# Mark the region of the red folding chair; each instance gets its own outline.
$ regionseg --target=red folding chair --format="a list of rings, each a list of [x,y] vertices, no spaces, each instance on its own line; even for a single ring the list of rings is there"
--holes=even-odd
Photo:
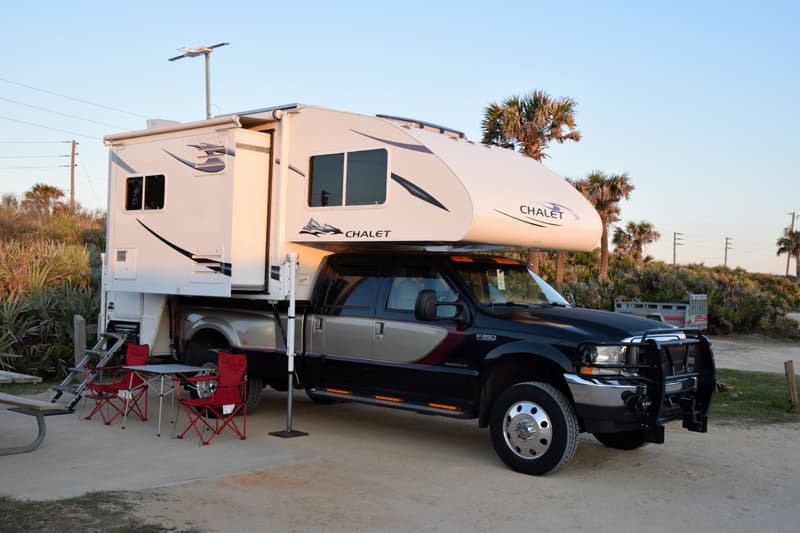
[[[246,356],[227,353],[220,350],[217,367],[217,375],[176,378],[175,389],[177,398],[188,418],[189,422],[184,431],[176,436],[181,439],[193,427],[203,445],[207,445],[228,426],[243,441],[246,437],[246,391],[247,381],[246,374],[247,360]],[[197,386],[203,383],[210,385],[212,393],[206,397],[191,397],[204,388]],[[240,429],[235,419],[238,414],[242,414],[242,424]],[[204,430],[211,431],[210,436],[206,439],[203,434]]]
[[[87,368],[87,372],[111,372],[111,378],[109,382],[91,382],[87,386],[95,403],[94,409],[85,419],[90,419],[99,412],[105,424],[109,425],[118,417],[124,415],[126,407],[126,396],[128,413],[133,413],[143,421],[147,420],[147,395],[148,387],[146,382],[138,375],[131,371],[124,369],[121,365]],[[127,344],[125,365],[146,365],[149,358],[149,345]]]

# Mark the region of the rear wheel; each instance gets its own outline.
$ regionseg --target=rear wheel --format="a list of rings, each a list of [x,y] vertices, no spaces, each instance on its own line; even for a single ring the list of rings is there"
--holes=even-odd
[[[633,430],[629,431],[612,433],[594,433],[595,438],[607,447],[624,450],[632,450],[644,446],[646,442],[644,430]]]
[[[222,336],[214,334],[205,335],[201,334],[190,341],[186,348],[186,358],[189,364],[206,368],[211,373],[216,373],[217,369],[218,355],[219,350],[229,350],[230,346]],[[264,379],[260,376],[248,376],[246,403],[246,410],[249,415],[258,407],[264,387]],[[205,392],[201,390],[190,392],[194,397]]]
[[[540,382],[526,382],[514,385],[501,393],[494,403],[490,419],[490,435],[496,452],[506,465],[515,471],[531,475],[540,475],[560,469],[572,460],[577,448],[579,430],[577,420],[571,405],[563,393],[551,385]]]

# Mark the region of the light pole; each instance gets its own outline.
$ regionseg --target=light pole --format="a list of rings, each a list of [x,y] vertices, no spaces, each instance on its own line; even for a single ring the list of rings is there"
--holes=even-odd
[[[727,267],[728,250],[732,249],[732,244],[731,246],[732,238],[726,236],[725,239],[724,261],[724,266]]]
[[[674,232],[673,235],[673,260],[672,264],[675,265],[676,263],[676,247],[682,245],[683,245],[682,240],[683,233],[678,232]]]
[[[205,55],[205,84],[206,106],[206,119],[211,118],[210,103],[210,54],[213,49],[230,44],[225,42],[224,42],[209,46],[206,45],[194,48],[183,47],[178,49],[180,51],[185,52],[181,55],[170,58],[169,61],[174,61],[186,57],[194,57],[200,55]]]

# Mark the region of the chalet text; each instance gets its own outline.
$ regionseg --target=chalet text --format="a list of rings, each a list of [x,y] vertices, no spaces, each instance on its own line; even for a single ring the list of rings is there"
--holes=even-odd
[[[377,239],[388,238],[391,230],[350,230],[345,232],[345,236],[348,238],[368,238]]]
[[[563,220],[563,211],[553,209],[534,206],[522,205],[520,207],[520,211],[523,215],[553,219],[559,220]]]

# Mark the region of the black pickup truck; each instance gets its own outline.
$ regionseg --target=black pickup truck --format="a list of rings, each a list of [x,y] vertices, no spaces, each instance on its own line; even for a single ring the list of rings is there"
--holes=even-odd
[[[460,418],[477,418],[480,427],[489,427],[492,442],[499,457],[513,470],[538,476],[569,464],[576,451],[579,432],[589,432],[608,447],[627,449],[664,441],[664,423],[678,418],[689,431],[704,432],[716,375],[709,341],[695,330],[675,329],[660,322],[622,314],[573,307],[551,287],[517,260],[478,254],[405,252],[392,254],[344,253],[329,255],[320,267],[311,300],[299,305],[297,380],[311,398],[320,402],[344,400]],[[276,322],[275,315],[217,309],[204,305],[184,313],[184,330],[200,334],[200,323],[233,323],[224,343],[249,355],[251,376],[262,375],[263,382],[280,388],[285,378],[284,353],[268,339],[242,346],[235,335],[249,319]],[[188,343],[185,352],[190,362],[199,363],[207,343]]]

